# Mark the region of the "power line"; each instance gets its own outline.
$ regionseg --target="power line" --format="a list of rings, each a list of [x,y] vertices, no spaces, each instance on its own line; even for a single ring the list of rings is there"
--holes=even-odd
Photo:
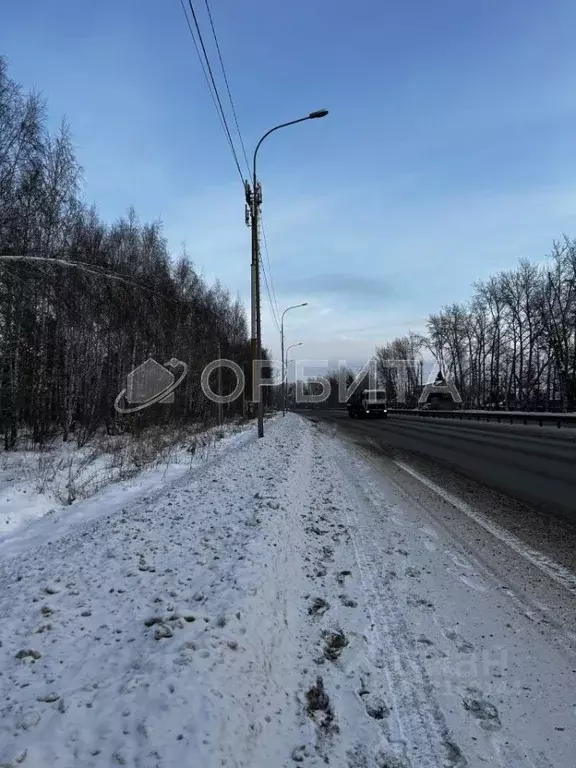
[[[216,83],[212,70],[197,18],[192,2],[192,0],[188,0],[188,3],[196,29],[199,41],[204,55],[210,78],[218,103],[227,135],[233,154],[236,166],[242,182],[244,182],[243,176],[236,151],[228,125],[225,114]]]
[[[170,297],[169,296],[105,268],[85,262],[81,262],[51,257],[27,255],[0,255],[0,266],[6,268],[5,262],[12,262],[26,266],[42,264],[55,265],[61,267],[74,268],[91,275],[101,277],[135,287],[144,292],[147,292],[176,305],[180,306],[182,302]],[[39,272],[45,276],[49,276],[45,271],[38,269]]]
[[[235,123],[248,173],[248,177],[250,177],[250,166],[247,155],[234,103],[220,48],[209,4],[209,0],[205,0],[205,3],[210,24],[218,55],[228,95]]]
[[[191,0],[187,0],[191,12],[199,42],[204,56],[203,60],[184,5],[184,0],[180,0],[190,32],[194,42],[197,54],[199,59],[216,108],[232,152],[238,172],[244,186],[244,180],[221,100],[193,5]],[[222,55],[210,7],[209,0],[205,0],[205,5],[225,84],[231,109],[247,169],[249,180],[251,177],[250,164],[247,155]],[[278,332],[281,332],[281,326],[278,318],[279,312],[276,297],[267,242],[262,220],[260,217],[260,227],[264,244],[270,277],[270,282],[258,247],[257,250],[258,271],[262,269],[266,291],[270,305],[273,320]],[[257,181],[254,177],[252,181],[255,188],[251,191],[254,196],[254,205],[257,206]]]
[[[180,2],[188,28],[193,41],[202,70],[208,86],[209,91],[211,96],[218,116],[226,136],[226,130],[223,118],[218,107],[218,104],[212,88],[208,74],[195,36],[185,7],[184,0],[180,0]]]
[[[250,165],[247,154],[228,78],[210,7],[209,0],[204,0],[208,17],[226,88],[231,109],[243,154],[248,172],[249,179],[251,175]],[[261,211],[259,218],[268,268],[269,280],[265,266],[260,255],[260,264],[264,278],[265,286],[269,301],[273,319],[277,329],[280,333],[280,324],[278,319],[279,313],[275,291],[270,258]]]
[[[248,176],[251,176],[250,164],[247,155],[239,123],[235,106],[230,87],[218,39],[210,8],[209,0],[204,0],[222,72],[228,95],[229,100],[237,131],[248,172]],[[280,332],[280,326],[278,318],[279,313],[275,290],[269,253],[263,221],[262,212],[260,211],[259,219],[268,268],[269,280],[266,274],[266,270],[261,258],[260,259],[261,264],[273,318],[277,328]]]
[[[272,317],[277,331],[281,334],[281,327],[276,314],[271,298],[269,286],[267,276],[265,271],[263,270],[264,279],[266,291],[271,310]]]
[[[266,291],[271,310],[272,317],[279,333],[281,330],[277,315],[277,308],[274,303],[266,271],[265,265],[262,259],[260,248],[258,248],[258,268],[261,268],[264,279]],[[261,218],[258,234],[263,231],[261,225]],[[272,278],[272,276],[270,272],[270,282]]]
[[[262,236],[270,278],[270,284],[273,302],[277,317],[280,315],[278,305],[273,278],[270,258],[266,235],[264,227],[264,223],[262,215],[262,212],[260,212],[260,219],[259,219],[261,228]]]
[[[229,144],[237,170],[244,185],[244,180],[237,154],[228,125],[225,114],[204,43],[194,8],[190,0],[188,2],[198,37],[197,40],[189,20],[185,5],[184,0],[180,0],[189,31],[193,40],[196,51],[207,83],[218,115]],[[205,60],[202,57],[200,46],[204,54]],[[200,44],[199,48],[198,40]]]
[[[265,286],[274,322],[279,333],[281,330],[280,325],[277,318],[271,294],[267,276],[260,256],[260,263],[262,267],[262,273],[264,277]]]

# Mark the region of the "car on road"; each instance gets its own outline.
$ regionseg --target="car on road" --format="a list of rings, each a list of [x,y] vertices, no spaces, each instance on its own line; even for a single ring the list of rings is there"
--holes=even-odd
[[[355,391],[349,398],[346,403],[349,417],[367,418],[372,417],[386,418],[388,413],[387,404],[387,399],[385,390],[376,390],[364,389]]]

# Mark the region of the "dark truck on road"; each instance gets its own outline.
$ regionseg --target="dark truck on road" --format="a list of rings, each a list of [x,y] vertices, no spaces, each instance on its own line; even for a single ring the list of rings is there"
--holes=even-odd
[[[355,392],[349,397],[346,403],[346,407],[351,418],[356,417],[363,418],[372,417],[387,418],[387,403],[386,392],[383,390],[374,390],[364,389]]]

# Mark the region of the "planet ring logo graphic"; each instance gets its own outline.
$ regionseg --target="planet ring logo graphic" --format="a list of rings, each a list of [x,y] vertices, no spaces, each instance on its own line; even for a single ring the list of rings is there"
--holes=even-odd
[[[163,367],[151,357],[127,375],[127,387],[119,393],[115,400],[114,405],[116,411],[122,414],[128,414],[138,412],[159,402],[164,403],[174,403],[174,390],[182,383],[187,374],[188,366],[183,362],[172,357]],[[180,367],[181,371],[176,381],[175,376],[169,369],[175,370]],[[121,405],[123,397],[131,407],[126,407]]]

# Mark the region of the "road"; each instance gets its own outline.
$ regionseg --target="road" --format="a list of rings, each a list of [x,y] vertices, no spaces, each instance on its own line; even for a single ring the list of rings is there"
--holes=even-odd
[[[436,419],[431,420],[405,415],[390,415],[387,420],[350,419],[346,411],[330,410],[306,413],[328,422],[359,444],[376,448],[387,455],[401,460],[416,456],[438,467],[449,468],[470,479],[513,498],[536,506],[547,513],[559,513],[576,523],[576,435],[570,430],[565,431],[550,427],[529,426]]]

